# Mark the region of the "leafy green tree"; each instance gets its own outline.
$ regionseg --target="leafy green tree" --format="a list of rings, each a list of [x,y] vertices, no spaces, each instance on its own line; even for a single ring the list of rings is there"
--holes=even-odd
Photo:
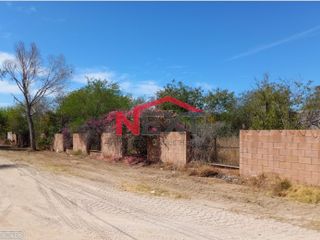
[[[206,112],[213,114],[214,118],[218,121],[223,121],[230,122],[232,117],[233,117],[233,113],[236,107],[237,100],[234,93],[227,90],[222,90],[218,88],[216,89],[208,92],[204,99],[205,107]]]
[[[1,108],[0,111],[0,138],[3,138],[4,140],[7,130],[8,124],[7,113],[5,108]]]
[[[143,104],[147,102],[148,101],[144,98],[142,97],[138,97],[136,98],[132,98],[130,106],[130,108],[136,107],[134,106],[138,105]]]
[[[159,90],[156,94],[157,98],[161,98],[166,96],[170,96],[180,100],[191,105],[199,108],[203,108],[204,104],[204,102],[203,89],[200,87],[196,87],[196,88],[185,85],[183,82],[176,82],[174,79],[172,82],[166,85],[163,89]],[[171,104],[172,103],[166,103],[160,106],[160,108],[164,110],[173,110],[185,112],[186,110],[179,107]]]
[[[316,86],[311,92],[307,99],[306,100],[305,104],[303,108],[305,110],[312,110],[310,111],[316,110],[320,110],[320,86]]]
[[[130,101],[129,97],[122,95],[117,83],[110,83],[106,80],[92,79],[88,79],[88,84],[84,87],[78,90],[72,92],[62,99],[57,111],[61,117],[64,124],[68,124],[71,129],[75,131],[83,124],[90,119],[97,119],[103,115],[115,110],[128,109],[130,105]]]
[[[47,109],[46,111],[36,116],[35,117],[35,127],[37,135],[37,147],[42,150],[43,149],[50,149],[50,147],[53,141],[54,134],[59,132],[60,130],[61,132],[61,119],[60,117],[55,111]]]
[[[299,115],[300,115],[301,124],[306,128],[320,128],[320,86],[315,86],[317,87],[312,88],[306,100],[302,110]]]
[[[265,75],[263,80],[258,82],[256,88],[245,93],[240,97],[237,110],[235,112],[234,119],[234,123],[238,128],[255,129],[296,129],[301,127],[299,121],[298,113],[302,108],[308,93],[310,82],[306,83],[294,82],[293,84],[286,82],[269,82],[269,75]]]
[[[18,134],[27,134],[28,132],[28,124],[26,119],[24,107],[20,106],[21,105],[17,105],[15,106],[6,108],[2,110],[2,111],[5,116],[7,122],[6,123],[5,132],[10,131],[14,132]]]

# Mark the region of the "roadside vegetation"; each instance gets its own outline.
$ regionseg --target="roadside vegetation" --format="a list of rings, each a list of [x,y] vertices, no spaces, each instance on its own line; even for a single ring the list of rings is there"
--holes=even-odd
[[[171,96],[204,110],[210,118],[209,123],[203,124],[202,137],[197,139],[196,145],[202,142],[210,142],[210,136],[223,136],[238,135],[239,129],[302,129],[319,126],[318,108],[320,100],[320,88],[312,86],[311,81],[289,81],[278,79],[271,81],[267,73],[261,80],[257,80],[254,88],[238,94],[226,89],[217,88],[206,91],[200,87],[193,87],[174,80],[157,92],[153,98],[160,98],[166,96]],[[15,97],[17,104],[11,107],[0,108],[0,135],[4,140],[6,132],[12,131],[20,135],[26,141],[19,141],[22,146],[30,145],[34,150],[33,141],[38,149],[49,149],[51,144],[54,133],[60,132],[67,134],[74,132],[91,131],[94,136],[99,136],[103,130],[104,120],[117,110],[128,111],[136,105],[151,100],[143,98],[134,98],[121,92],[119,83],[109,82],[104,79],[87,78],[87,85],[79,89],[69,92],[63,92],[63,87],[71,76],[70,69],[61,57],[49,61],[50,68],[56,75],[56,81],[49,86],[47,90],[39,88],[37,96],[31,96],[31,89],[27,89],[27,97],[21,98]],[[39,81],[38,85],[45,87],[47,83],[43,79],[42,70],[38,57],[39,51],[34,44],[28,51],[22,43],[16,46],[17,61],[24,59],[37,62],[38,66],[28,69],[30,76],[18,76],[12,75],[10,66],[16,69],[24,67],[23,63],[9,62],[0,67],[2,79],[12,79],[18,86],[25,84],[30,87],[35,80]],[[186,111],[169,103],[156,107],[157,111],[172,110],[178,112]],[[56,95],[51,93],[59,91]]]
[[[306,129],[312,127],[320,127],[319,107],[320,101],[320,87],[313,86],[311,81],[279,79],[275,79],[266,74],[261,78],[256,80],[256,84],[253,88],[237,94],[227,89],[218,88],[205,90],[201,87],[189,86],[182,82],[173,80],[156,93],[151,99],[143,98],[135,98],[122,92],[119,83],[100,79],[87,78],[87,84],[81,88],[68,92],[63,91],[72,75],[71,67],[67,64],[62,56],[50,58],[45,63],[41,60],[39,50],[33,43],[28,50],[22,42],[15,47],[16,59],[4,63],[0,68],[0,78],[13,81],[21,90],[21,94],[13,98],[17,101],[15,106],[0,109],[0,139],[6,139],[6,132],[13,132],[18,135],[18,146],[42,150],[51,149],[54,133],[62,133],[65,141],[65,148],[70,149],[72,145],[71,137],[74,132],[87,133],[90,150],[99,150],[100,138],[102,133],[113,129],[115,112],[120,110],[126,112],[130,118],[130,110],[135,106],[150,100],[167,96],[171,96],[192,105],[205,111],[206,121],[196,122],[199,129],[190,141],[191,149],[190,155],[193,162],[209,162],[217,159],[215,145],[218,137],[231,139],[230,136],[237,136],[240,129]],[[158,130],[162,131],[165,127],[170,125],[179,113],[186,111],[169,103],[167,103],[146,111],[147,115],[156,115],[155,126],[160,126]],[[127,152],[134,156],[146,156],[146,139],[142,136],[126,136],[128,145]],[[197,166],[189,169],[189,175],[204,177],[221,177],[226,176],[211,166]],[[276,189],[272,190],[274,195],[284,195],[290,197],[295,197],[301,192],[310,192],[309,189],[294,188],[282,183],[275,182]],[[182,119],[174,130],[187,130],[188,120]],[[141,124],[145,126],[150,123],[149,118],[142,115]],[[310,201],[315,202],[317,198],[311,194]],[[227,153],[225,158],[232,158]]]
[[[194,197],[190,192],[180,191],[183,189],[188,189],[188,184],[192,184],[199,183],[214,187],[217,184],[226,184],[231,182],[222,189],[235,188],[238,195],[240,189],[243,189],[242,193],[246,196],[257,195],[258,199],[261,194],[267,198],[282,200],[319,206],[320,200],[320,187],[297,184],[290,181],[275,174],[262,174],[256,177],[244,178],[240,177],[238,170],[211,166],[206,163],[196,162],[192,162],[183,168],[177,168],[170,164],[158,163],[160,164],[148,165],[135,164],[130,167],[126,161],[118,161],[107,164],[100,160],[96,160],[88,156],[78,155],[73,153],[57,154],[53,152],[45,151],[41,151],[31,154],[26,151],[19,152],[11,151],[2,151],[0,155],[8,158],[17,164],[25,165],[29,164],[43,171],[48,171],[56,174],[69,175],[88,178],[90,180],[102,182],[106,180],[104,174],[98,175],[106,170],[110,170],[115,173],[124,172],[123,181],[117,186],[122,190],[159,197],[167,197],[177,199],[181,198],[186,199]],[[234,193],[226,190],[219,194],[231,197]],[[141,178],[140,180],[132,180],[130,173],[133,173]],[[173,186],[167,186],[167,181],[171,181]],[[209,192],[203,192],[199,189],[200,193],[211,193]],[[172,187],[179,183],[179,187]],[[159,186],[159,182],[164,181]],[[249,200],[252,201],[260,201],[258,200]],[[95,171],[91,171],[94,167]]]
[[[315,204],[320,203],[320,187],[303,185],[290,182],[289,179],[281,178],[277,175],[273,174],[262,174],[256,177],[249,178],[246,182],[249,186],[252,186],[257,189],[266,192],[268,195],[276,197],[283,197],[287,199],[304,203],[308,203]]]

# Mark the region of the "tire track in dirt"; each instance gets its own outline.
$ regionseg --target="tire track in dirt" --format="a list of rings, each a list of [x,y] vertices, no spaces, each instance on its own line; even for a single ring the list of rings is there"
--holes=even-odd
[[[122,201],[118,198],[114,198],[109,194],[107,199],[105,195],[99,194],[99,190],[102,187],[95,189],[86,188],[81,185],[69,182],[68,183],[59,181],[55,178],[55,183],[54,187],[58,190],[62,188],[62,191],[66,191],[81,194],[83,197],[85,194],[88,199],[94,197],[96,202],[103,204],[106,210],[115,214],[125,215],[130,215],[134,219],[138,218],[143,221],[146,221],[157,226],[162,227],[166,229],[170,229],[191,239],[221,240],[220,239],[207,233],[201,233],[198,229],[187,228],[179,224],[174,223],[171,219],[163,216],[164,220],[160,220],[158,217],[148,216],[148,213],[142,209],[131,206],[126,206],[125,202]],[[52,183],[38,173],[37,176],[38,177],[37,181],[49,186],[53,187]],[[62,196],[70,201],[75,204],[78,208],[82,208],[78,205],[72,200]],[[115,192],[113,189],[108,189],[108,193]],[[158,203],[157,206],[158,207],[165,204],[162,203]],[[148,198],[149,202],[152,199]],[[88,212],[87,208],[84,210]],[[170,224],[167,223],[170,222]]]
[[[130,228],[135,225],[139,229],[140,225],[150,227],[147,229],[159,229],[156,240],[165,239],[213,239],[217,240],[226,239],[299,239],[320,239],[318,233],[271,220],[258,219],[242,214],[235,214],[222,208],[210,207],[193,200],[174,200],[158,197],[150,197],[143,195],[120,191],[114,185],[73,177],[68,177],[36,171],[31,167],[20,167],[16,169],[24,176],[32,179],[37,183],[39,191],[49,205],[50,212],[56,215],[73,230],[84,230],[92,236],[88,239],[146,239]],[[135,222],[129,226],[121,224],[125,218]],[[113,221],[112,216],[118,217],[118,222]]]
[[[163,226],[164,228],[171,229],[177,232],[193,239],[195,238],[199,238],[199,236],[204,239],[220,239],[213,236],[207,236],[211,234],[206,233],[207,235],[206,237],[204,232],[203,234],[198,230],[194,230],[191,228],[187,228],[179,224],[179,225],[173,223],[171,217],[166,217],[162,214],[155,215],[153,212],[150,216],[150,213],[140,208],[135,207],[136,204],[128,205],[120,198],[114,198],[114,196],[110,194],[110,190],[108,187],[106,192],[109,193],[108,198],[106,198],[106,195],[100,193],[96,190],[101,190],[102,188],[101,186],[94,190],[89,189],[91,188],[86,188],[82,185],[78,185],[73,183],[69,183],[75,188],[77,188],[89,194],[89,196],[98,198],[99,202],[101,206],[98,210],[106,209],[110,210],[110,205],[112,209],[116,209],[118,210],[117,214],[124,213],[132,215],[136,218],[146,221],[156,225]],[[156,208],[166,205],[165,199],[157,198],[146,198],[139,196],[140,197],[139,201],[141,205],[145,207],[146,203],[151,204]],[[166,211],[166,214],[170,213],[170,211]],[[180,229],[184,229],[183,233]],[[160,218],[165,219],[160,221]],[[195,235],[190,235],[191,232]],[[119,192],[116,193],[119,195]],[[167,223],[170,222],[170,225]],[[133,197],[132,195],[129,197]],[[174,206],[172,210],[174,210]]]
[[[57,187],[42,177],[40,175],[37,171],[36,176],[29,174],[25,171],[30,169],[19,169],[19,171],[23,172],[26,176],[30,177],[36,181],[39,187],[41,194],[45,197],[47,201],[54,213],[58,215],[62,220],[66,224],[73,229],[80,229],[83,227],[87,228],[92,233],[98,232],[99,237],[103,239],[110,239],[106,234],[111,232],[106,233],[106,231],[98,227],[94,224],[90,224],[79,215],[75,210],[82,210],[82,212],[91,216],[97,220],[112,228],[122,234],[122,238],[118,238],[122,240],[124,236],[130,239],[137,240],[137,239],[105,220],[89,212],[82,208],[75,202],[69,199],[61,194],[54,188],[58,188]],[[72,216],[67,217],[67,214]],[[117,234],[113,233],[114,237]],[[50,191],[52,193],[47,193]],[[35,173],[33,170],[33,174]]]

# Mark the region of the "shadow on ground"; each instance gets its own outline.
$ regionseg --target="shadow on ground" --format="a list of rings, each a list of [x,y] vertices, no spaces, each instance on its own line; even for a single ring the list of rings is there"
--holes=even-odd
[[[0,170],[4,169],[17,168],[20,166],[17,164],[3,164],[1,165],[0,166]]]

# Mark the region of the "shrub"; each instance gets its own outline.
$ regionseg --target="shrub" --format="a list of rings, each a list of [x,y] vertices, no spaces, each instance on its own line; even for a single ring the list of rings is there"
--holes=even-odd
[[[289,190],[287,195],[288,197],[289,198],[300,202],[307,203],[313,203],[315,204],[320,202],[320,188],[315,187],[298,185],[293,187]]]
[[[269,174],[263,173],[256,177],[250,178],[248,183],[253,186],[262,190],[264,190],[268,192],[273,196],[286,196],[287,192],[288,189],[292,186],[289,180],[280,178],[278,175],[274,174]]]
[[[203,165],[196,168],[191,169],[189,173],[190,176],[209,177],[215,177],[222,174],[221,173],[220,170],[211,166],[205,165]]]
[[[42,137],[44,138],[40,138],[37,142],[37,146],[39,150],[49,150],[51,148],[52,144],[52,139],[48,137]]]

